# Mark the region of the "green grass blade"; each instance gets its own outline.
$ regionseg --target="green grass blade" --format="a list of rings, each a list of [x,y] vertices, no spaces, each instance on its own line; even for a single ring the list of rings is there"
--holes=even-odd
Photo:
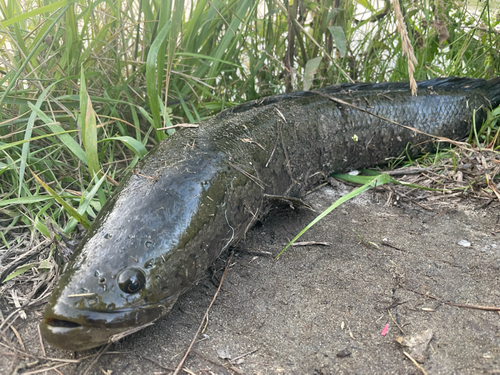
[[[43,112],[30,103],[27,103],[33,111],[35,111],[42,121],[44,121],[53,132],[54,134],[58,136],[61,141],[65,144],[68,149],[84,163],[87,165],[87,159],[86,154],[79,145],[61,126],[54,122]]]
[[[30,141],[32,133],[32,129],[36,119],[37,114],[33,110],[27,122],[27,126],[24,139],[26,141],[23,145],[22,150],[21,161],[19,171],[19,181],[18,196],[21,196],[21,190],[23,185],[25,169],[27,164],[27,157],[28,157]],[[39,109],[48,94],[51,90],[54,85],[50,85],[45,89],[43,91],[37,100],[36,104],[34,106]]]
[[[24,69],[28,64],[35,53],[37,53],[40,46],[44,41],[46,37],[49,33],[57,24],[61,18],[69,8],[72,5],[68,5],[63,8],[58,16],[54,20],[49,28],[45,32],[35,45],[32,47],[30,52],[19,69],[17,71],[14,76],[10,79],[8,87],[5,90],[3,94],[0,98],[0,107],[12,88],[18,83],[18,79],[21,74],[24,70]]]
[[[39,263],[34,263],[32,264],[25,264],[21,266],[20,266],[6,277],[2,283],[3,284],[16,277],[24,273],[32,268],[36,267],[38,264]]]
[[[68,214],[74,218],[80,223],[87,229],[89,229],[91,224],[86,218],[81,215],[71,206],[65,201],[51,188],[44,182],[32,171],[31,172],[33,176],[39,184],[43,186],[46,191],[60,204],[61,204]]]
[[[379,186],[392,181],[392,177],[386,174],[382,174],[380,175],[367,178],[365,184],[340,198],[335,202],[328,208],[319,215],[310,223],[294,238],[284,247],[276,257],[276,260],[296,241],[308,230],[337,207],[367,190],[376,186]]]
[[[44,202],[49,201],[55,199],[51,196],[31,196],[27,197],[23,197],[10,199],[8,199],[0,201],[0,207],[3,207],[11,205],[27,205],[35,203]]]
[[[70,5],[78,1],[79,0],[63,0],[58,2],[41,7],[27,12],[0,22],[0,27],[6,27],[20,21],[26,20],[38,15],[46,13],[49,13],[65,6]]]
[[[85,213],[89,207],[93,198],[96,195],[102,184],[106,179],[106,174],[98,180],[96,184],[88,194],[84,194],[84,198],[77,210],[77,213],[84,217]],[[64,229],[64,233],[70,233],[74,229],[78,222],[74,216],[68,223]],[[97,180],[97,176],[96,178],[93,180]]]
[[[117,137],[112,137],[103,139],[98,142],[109,141],[113,141],[117,140],[120,141],[132,151],[137,155],[140,157],[144,157],[148,152],[144,145],[140,142],[133,138],[129,136],[115,136]]]
[[[3,144],[2,145],[0,141],[0,151],[6,150],[17,146],[22,145],[27,142],[55,136],[77,132],[77,130],[63,130],[61,131],[52,133],[39,136],[33,137],[29,139],[25,139],[18,141]],[[10,165],[6,165],[6,167],[12,167],[11,163]],[[0,165],[1,168],[5,167]]]
[[[84,70],[82,66],[81,70],[80,87],[80,114],[78,118],[81,128],[83,144],[90,176],[93,177],[100,169],[97,146],[97,138],[96,115],[93,109],[91,101],[86,89]]]
[[[192,57],[197,59],[204,60],[221,63],[222,64],[231,66],[235,67],[239,69],[243,69],[245,68],[241,65],[228,60],[219,59],[212,56],[209,56],[197,53],[185,52],[177,52],[176,51],[175,56],[179,56]]]
[[[159,32],[152,44],[147,57],[146,68],[146,82],[148,98],[152,116],[154,121],[154,127],[158,129],[158,128],[162,127],[159,95],[158,96],[159,87],[157,87],[157,69],[163,69],[163,67],[157,67],[158,53],[162,44],[166,39],[170,29],[171,21],[168,21]],[[158,131],[156,135],[157,140],[161,140],[166,137],[165,133]]]

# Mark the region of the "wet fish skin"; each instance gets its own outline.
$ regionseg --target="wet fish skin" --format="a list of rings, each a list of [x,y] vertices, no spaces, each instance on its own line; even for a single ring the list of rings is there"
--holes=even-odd
[[[405,129],[347,105],[340,104],[314,92],[303,92],[271,97],[233,107],[200,124],[200,128],[178,131],[151,151],[131,174],[124,179],[116,194],[106,203],[65,269],[48,302],[40,326],[43,337],[54,347],[71,350],[83,350],[107,343],[111,336],[156,320],[168,312],[179,296],[204,275],[206,270],[222,251],[238,241],[257,219],[266,213],[270,207],[264,194],[283,196],[303,193],[310,183],[309,177],[318,171],[325,174],[384,163],[388,157],[396,157],[404,152],[417,153],[422,147],[433,148],[428,137]],[[468,135],[473,109],[498,105],[500,101],[500,79],[487,81],[471,79],[448,78],[421,82],[417,97],[411,97],[405,83],[336,85],[319,91],[365,109],[382,117],[437,135],[458,140]],[[419,146],[406,147],[408,143]]]

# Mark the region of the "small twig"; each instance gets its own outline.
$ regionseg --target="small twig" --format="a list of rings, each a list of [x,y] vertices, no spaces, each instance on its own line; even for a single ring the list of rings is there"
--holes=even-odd
[[[119,333],[114,335],[109,338],[108,343],[115,343],[125,337],[129,335],[139,331],[145,328],[154,324],[154,322],[150,322],[139,327],[135,327],[126,331]]]
[[[250,138],[241,138],[240,140],[245,143],[255,144],[261,148],[261,149],[265,151],[265,148],[257,142],[252,140],[254,139]]]
[[[500,313],[500,307],[494,307],[475,305],[464,304],[449,302],[443,302],[446,304],[450,306],[461,307],[473,309],[475,309],[487,311],[499,311]]]
[[[395,246],[390,244],[387,242],[383,241],[382,243],[382,247],[383,246],[389,247],[395,249],[399,251],[406,251],[405,249],[401,249]]]
[[[447,305],[451,306],[468,308],[473,309],[475,309],[487,311],[496,311],[500,312],[500,307],[493,307],[476,305],[464,304],[449,302],[444,301],[442,298],[436,297],[429,294],[424,293],[417,291],[404,288],[407,290],[414,293],[431,298]]]
[[[110,347],[112,343],[108,343],[107,345],[102,347],[98,354],[97,354],[89,365],[82,374],[85,375],[87,374],[94,365],[109,348]]]
[[[151,362],[155,364],[161,368],[170,371],[175,371],[174,369],[161,365],[159,362],[154,359],[144,355],[138,354],[137,354],[139,357],[150,361]]]
[[[42,337],[41,335],[40,326],[41,325],[37,324],[37,329],[40,342],[40,344],[43,356],[46,357],[46,353]]]
[[[267,184],[262,181],[257,177],[252,175],[244,170],[240,167],[230,162],[228,162],[228,164],[240,172],[251,180],[255,182],[261,189],[264,189],[265,186],[269,186]]]
[[[243,354],[235,358],[229,360],[229,362],[233,362],[238,360],[249,355],[254,353],[260,349],[258,348],[256,349],[255,349],[249,352]]]
[[[294,246],[305,246],[318,245],[327,246],[331,246],[331,243],[327,242],[309,241],[304,241],[302,242],[295,242],[291,245]]]
[[[403,350],[404,355],[408,357],[419,370],[425,375],[427,375],[427,372],[420,366],[416,360],[412,358],[409,354],[404,351]]]
[[[270,256],[274,255],[270,252],[266,251],[255,250],[243,249],[237,249],[237,251],[241,251],[247,253],[251,255],[262,256]]]
[[[158,131],[171,129],[178,128],[197,128],[200,126],[196,124],[182,123],[180,124],[173,125],[171,126],[163,127],[156,129]]]
[[[232,252],[229,258],[218,288],[211,302],[204,315],[197,331],[195,335],[184,356],[178,365],[173,375],[177,375],[181,369],[195,342],[201,330],[204,325],[204,323],[208,318],[208,314],[218,295],[220,291],[223,284],[225,278],[229,269],[234,252]]]
[[[391,312],[389,311],[391,310],[387,310],[389,315],[391,319],[398,328],[403,335],[407,335],[406,334],[402,328],[394,318]]]
[[[27,372],[22,373],[25,375],[37,374],[38,373],[47,372],[51,370],[53,370],[60,373],[60,372],[56,370],[57,368],[69,365],[71,363],[61,363],[51,367],[41,368],[40,369]]]
[[[431,168],[402,168],[404,169],[400,169],[384,172],[392,176],[404,175],[417,174],[421,173],[422,172],[427,172],[431,170]]]
[[[26,350],[23,342],[19,333],[16,328],[12,325],[10,325],[11,330],[12,330],[17,338],[18,341],[22,350]]]
[[[81,360],[67,359],[59,358],[55,358],[38,356],[31,354],[25,351],[23,351],[14,347],[9,346],[1,342],[0,341],[0,346],[2,346],[10,350],[14,351],[31,358],[43,360],[48,361],[60,362],[69,363],[75,363],[77,364],[81,362]]]

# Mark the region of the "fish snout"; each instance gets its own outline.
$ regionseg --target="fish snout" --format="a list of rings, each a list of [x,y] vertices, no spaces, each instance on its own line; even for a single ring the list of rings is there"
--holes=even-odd
[[[147,305],[142,307],[111,312],[99,312],[84,310],[71,309],[66,306],[62,309],[61,305],[51,306],[49,303],[46,307],[40,329],[43,338],[52,346],[59,349],[77,351],[88,349],[106,344],[115,341],[115,336],[131,330],[136,331],[142,327],[156,320],[167,312],[164,305]]]

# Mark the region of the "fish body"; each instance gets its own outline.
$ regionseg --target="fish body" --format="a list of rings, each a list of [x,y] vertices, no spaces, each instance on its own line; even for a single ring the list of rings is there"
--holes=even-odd
[[[490,80],[447,78],[420,82],[417,96],[411,96],[408,84],[401,83],[336,85],[313,92],[302,92],[270,97],[231,108],[193,128],[178,131],[154,148],[123,181],[115,195],[107,202],[63,271],[46,307],[40,328],[44,338],[54,347],[76,351],[106,344],[112,336],[154,321],[168,312],[179,296],[199,280],[221,252],[241,239],[254,222],[270,209],[268,196],[290,197],[301,196],[312,183],[311,176],[376,165],[405,152],[415,153],[430,145],[428,136],[405,128],[401,125],[413,127],[429,134],[460,140],[469,134],[473,110],[499,105],[500,99],[500,79]]]

